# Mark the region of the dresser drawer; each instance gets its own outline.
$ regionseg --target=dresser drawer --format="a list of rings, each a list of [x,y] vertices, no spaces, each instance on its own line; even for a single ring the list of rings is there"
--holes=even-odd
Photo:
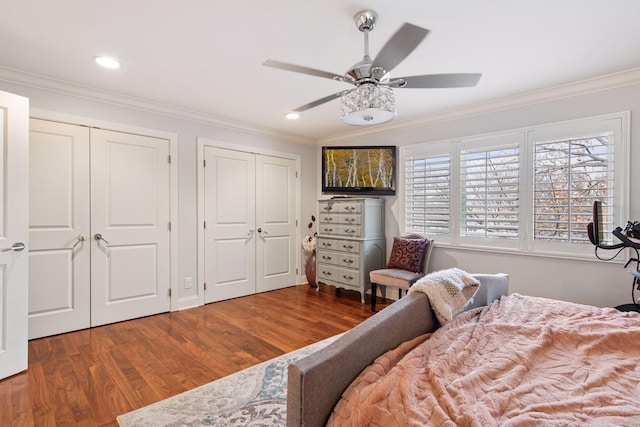
[[[343,240],[339,239],[317,237],[317,244],[318,250],[323,249],[341,251],[353,253],[360,253],[361,243],[360,241]]]
[[[355,225],[361,225],[362,223],[362,215],[360,214],[342,214],[340,215],[333,215],[334,219],[340,224]]]
[[[338,229],[337,234],[340,235],[350,237],[361,237],[362,232],[362,228],[360,226],[354,225],[342,225],[337,227]]]
[[[360,258],[359,254],[355,253],[341,252],[326,250],[318,250],[317,256],[316,258],[319,262],[343,267],[359,269],[360,265]]]
[[[360,275],[359,271],[333,266],[328,264],[320,263],[316,273],[319,280],[325,280],[330,282],[334,282],[356,288],[360,287]]]

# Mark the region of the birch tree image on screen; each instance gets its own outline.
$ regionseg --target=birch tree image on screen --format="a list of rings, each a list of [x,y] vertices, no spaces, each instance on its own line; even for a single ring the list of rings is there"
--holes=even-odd
[[[388,149],[379,149],[374,148],[365,150],[347,149],[334,149],[325,151],[325,182],[328,187],[346,187],[355,188],[359,187],[378,188],[391,188],[393,185],[393,163],[392,152]]]

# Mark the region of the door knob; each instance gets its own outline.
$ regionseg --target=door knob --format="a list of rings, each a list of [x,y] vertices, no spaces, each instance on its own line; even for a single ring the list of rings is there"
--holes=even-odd
[[[12,251],[19,252],[25,249],[25,244],[21,242],[16,242],[9,248],[2,249],[1,252],[7,252]]]
[[[74,250],[77,246],[77,245],[86,240],[86,238],[83,234],[79,234],[81,235],[78,235],[77,240],[73,246],[72,245],[72,250]]]
[[[94,236],[94,239],[97,241],[101,240],[104,241],[106,245],[109,245],[109,242],[104,239],[100,233],[96,233]]]

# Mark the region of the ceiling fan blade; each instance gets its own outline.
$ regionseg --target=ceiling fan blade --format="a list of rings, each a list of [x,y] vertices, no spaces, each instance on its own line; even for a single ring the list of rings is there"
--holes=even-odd
[[[310,75],[320,77],[341,81],[348,83],[355,84],[352,80],[345,77],[337,74],[302,66],[287,63],[279,61],[271,60],[269,59],[264,62],[263,65],[288,71],[296,72]]]
[[[338,98],[342,96],[342,94],[347,91],[342,91],[337,93],[336,93],[319,99],[307,104],[297,108],[292,111],[295,112],[302,112],[307,110],[318,106],[330,101]]]
[[[429,32],[429,30],[423,28],[406,22],[386,43],[376,57],[371,65],[371,69],[379,67],[388,72],[397,66],[401,62],[416,48]]]
[[[395,82],[402,80],[406,81],[406,85],[398,85],[398,87],[407,88],[445,88],[468,87],[476,86],[483,74],[478,73],[453,73],[449,74],[435,74],[414,76],[394,78],[389,84],[393,87]]]

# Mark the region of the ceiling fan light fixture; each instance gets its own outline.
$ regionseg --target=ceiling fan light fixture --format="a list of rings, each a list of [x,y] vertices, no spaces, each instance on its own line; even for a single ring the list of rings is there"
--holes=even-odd
[[[391,88],[377,85],[373,83],[363,83],[357,87],[342,94],[341,98],[342,112],[342,119],[346,124],[362,126],[376,125],[390,121],[395,117],[395,101],[393,92]]]

